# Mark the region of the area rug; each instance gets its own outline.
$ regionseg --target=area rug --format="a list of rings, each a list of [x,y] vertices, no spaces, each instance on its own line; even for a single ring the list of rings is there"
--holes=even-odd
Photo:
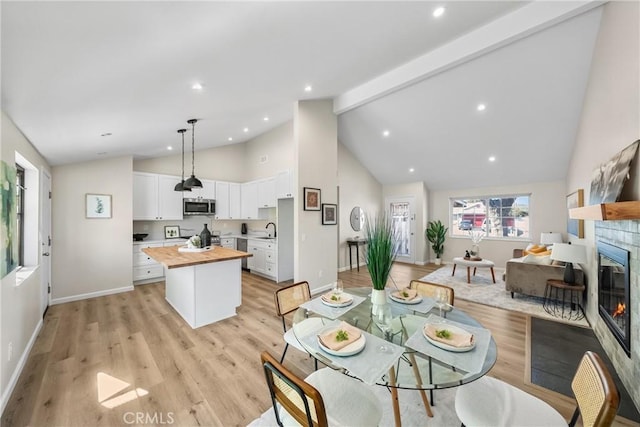
[[[553,316],[545,312],[542,305],[542,298],[515,294],[515,298],[511,298],[511,293],[506,290],[502,276],[504,269],[495,268],[496,284],[492,282],[491,274],[489,269],[477,269],[476,275],[471,277],[471,283],[467,284],[467,272],[465,267],[457,267],[454,276],[452,276],[452,265],[446,265],[419,280],[446,285],[454,288],[455,298],[513,311],[523,312],[540,318],[582,326],[590,327],[585,318],[577,321],[571,321]]]
[[[435,404],[432,408],[434,418],[428,418],[418,392],[410,390],[399,390],[399,400],[402,425],[410,427],[415,426],[446,427],[458,427],[462,424],[456,416],[454,404],[456,388],[435,391]],[[386,388],[379,386],[368,386],[378,398],[381,403],[383,410],[383,414],[382,419],[379,425],[383,427],[395,425],[390,393]],[[277,426],[273,409],[269,408],[263,413],[261,417],[251,422],[248,427],[273,427]]]

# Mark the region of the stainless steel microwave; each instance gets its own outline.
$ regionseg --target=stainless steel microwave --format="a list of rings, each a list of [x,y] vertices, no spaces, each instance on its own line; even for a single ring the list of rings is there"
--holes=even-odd
[[[200,199],[185,198],[183,201],[183,216],[196,215],[207,215],[211,216],[215,215],[215,200],[211,199]]]

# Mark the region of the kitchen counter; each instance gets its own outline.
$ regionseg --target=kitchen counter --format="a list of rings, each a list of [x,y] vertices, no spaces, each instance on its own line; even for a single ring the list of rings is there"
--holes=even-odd
[[[161,263],[168,269],[178,268],[216,262],[222,262],[237,259],[245,258],[253,256],[252,254],[218,246],[213,246],[212,250],[203,252],[178,252],[179,245],[171,247],[162,247],[144,248],[143,251],[155,260]]]
[[[201,252],[178,252],[178,246],[142,248],[144,252],[155,260],[163,264],[165,268],[165,299],[192,328],[198,328],[236,315],[236,309],[241,305],[242,293],[241,259],[253,256],[248,253],[222,247],[214,246],[211,251]]]

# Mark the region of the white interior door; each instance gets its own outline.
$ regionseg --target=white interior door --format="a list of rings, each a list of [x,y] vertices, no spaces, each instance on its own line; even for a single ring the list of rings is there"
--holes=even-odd
[[[42,315],[45,312],[50,303],[51,263],[51,178],[46,171],[42,171],[41,218],[41,255],[40,260],[41,282],[41,292],[40,311]]]
[[[415,263],[415,249],[416,245],[415,238],[415,205],[413,197],[400,197],[398,198],[390,198],[386,200],[386,206],[387,212],[392,221],[397,238],[396,245],[397,253],[396,260],[402,262]]]

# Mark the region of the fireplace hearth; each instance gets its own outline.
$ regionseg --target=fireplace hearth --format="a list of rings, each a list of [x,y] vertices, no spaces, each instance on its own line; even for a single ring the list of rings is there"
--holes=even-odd
[[[600,315],[628,356],[630,356],[630,290],[630,271],[629,264],[630,253],[626,250],[604,242],[598,242],[597,246],[598,252],[598,302]]]

